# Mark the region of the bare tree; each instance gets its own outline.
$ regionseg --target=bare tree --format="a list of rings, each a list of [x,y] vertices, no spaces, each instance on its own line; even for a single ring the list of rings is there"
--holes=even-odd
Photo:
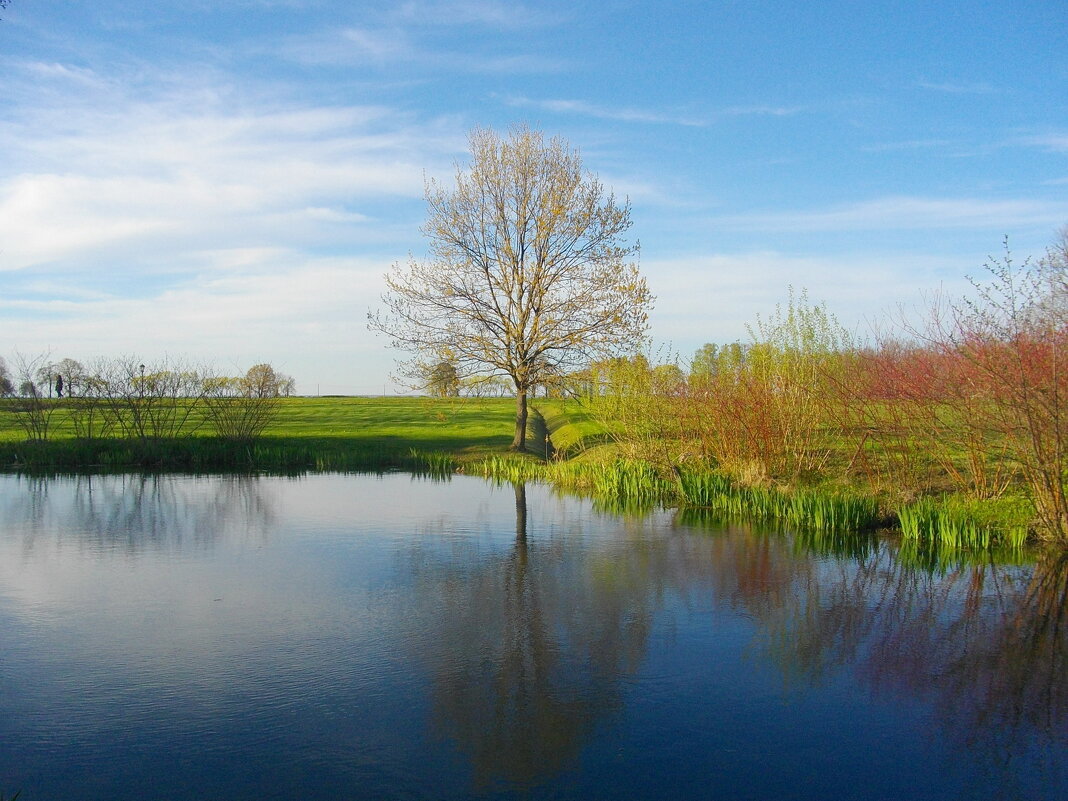
[[[34,381],[35,377],[45,372],[49,354],[44,354],[31,358],[17,352],[16,357],[20,399],[10,407],[17,421],[26,434],[29,440],[43,441],[48,439],[51,420],[56,408],[51,399],[43,395],[42,391]]]
[[[204,380],[204,399],[207,415],[219,437],[244,442],[253,442],[276,417],[281,397],[291,394],[294,384],[293,379],[283,374],[277,373],[270,364],[263,363],[252,366],[243,377],[211,377]]]
[[[638,249],[623,239],[631,224],[629,203],[619,204],[582,165],[579,154],[558,137],[546,141],[540,132],[518,126],[506,139],[489,130],[477,129],[469,137],[472,155],[470,168],[457,167],[454,188],[429,180],[425,189],[429,215],[422,231],[430,243],[430,259],[397,266],[386,277],[385,310],[368,315],[370,328],[389,335],[392,346],[415,353],[408,370],[447,359],[454,363],[461,378],[472,375],[507,375],[515,385],[517,402],[513,450],[524,451],[528,391],[548,378],[576,368],[593,358],[633,347],[645,334],[652,297],[632,258]]]
[[[202,422],[195,412],[203,397],[204,389],[203,371],[180,360],[166,358],[159,362],[147,365],[134,356],[125,356],[105,363],[96,378],[99,382],[99,395],[110,421],[124,436],[141,439],[164,439],[191,435]]]
[[[68,366],[69,371],[68,384],[68,407],[71,422],[77,437],[87,439],[107,437],[114,431],[119,419],[110,400],[108,377],[113,371],[109,362],[98,358],[86,368],[76,362]]]

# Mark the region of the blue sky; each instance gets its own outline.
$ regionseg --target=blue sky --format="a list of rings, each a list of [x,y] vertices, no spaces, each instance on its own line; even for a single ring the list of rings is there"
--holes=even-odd
[[[703,342],[746,338],[746,325],[787,297],[787,286],[803,287],[858,331],[939,288],[958,293],[1007,236],[1016,255],[1040,254],[1068,219],[1068,3],[1049,2],[585,2],[226,0],[180,3],[11,0],[0,30],[0,355],[42,353],[88,361],[98,356],[183,357],[232,371],[263,360],[296,377],[300,392],[389,392],[395,354],[365,326],[391,264],[423,253],[423,176],[447,178],[466,157],[466,134],[477,125],[502,130],[519,121],[566,138],[605,184],[630,199],[642,270],[658,299],[650,331],[655,342],[687,357]]]

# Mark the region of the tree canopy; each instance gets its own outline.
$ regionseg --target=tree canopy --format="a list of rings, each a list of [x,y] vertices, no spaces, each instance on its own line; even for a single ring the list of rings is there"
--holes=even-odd
[[[582,165],[580,155],[560,138],[545,139],[541,132],[518,126],[505,138],[490,130],[477,129],[470,134],[471,166],[457,167],[454,186],[430,180],[426,184],[427,220],[422,230],[429,243],[429,258],[396,265],[386,277],[385,309],[368,315],[370,328],[388,334],[393,346],[413,354],[404,371],[410,376],[426,375],[426,367],[445,361],[456,366],[459,377],[505,375],[516,387],[517,415],[513,450],[524,450],[528,392],[537,385],[585,365],[590,360],[633,349],[643,339],[653,298],[634,261],[639,248],[624,238],[631,225],[630,202],[619,203]]]

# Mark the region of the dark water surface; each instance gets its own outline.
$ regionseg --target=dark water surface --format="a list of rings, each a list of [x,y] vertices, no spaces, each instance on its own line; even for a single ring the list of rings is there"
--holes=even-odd
[[[0,475],[0,793],[22,799],[667,798],[777,799],[1068,799],[1068,567],[1057,558],[1023,566],[972,565],[929,570],[886,541],[838,543],[701,523],[670,511],[626,518],[596,512],[588,501],[464,478],[438,484],[405,475],[300,477],[110,476],[40,479]]]

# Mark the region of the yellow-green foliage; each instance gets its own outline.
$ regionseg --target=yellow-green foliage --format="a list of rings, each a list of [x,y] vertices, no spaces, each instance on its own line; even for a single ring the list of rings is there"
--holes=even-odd
[[[536,403],[536,409],[542,416],[550,436],[554,453],[557,459],[570,459],[585,455],[603,454],[611,440],[611,436],[602,423],[595,419],[583,405],[574,399],[539,399]]]

